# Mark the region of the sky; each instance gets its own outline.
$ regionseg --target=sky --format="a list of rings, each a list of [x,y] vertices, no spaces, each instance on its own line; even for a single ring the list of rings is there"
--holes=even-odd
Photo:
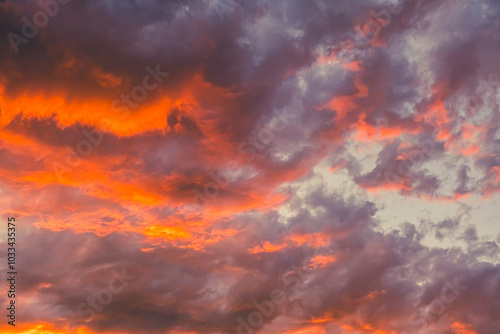
[[[48,0],[4,0],[0,4],[0,239],[2,280],[0,298],[2,310],[1,334],[160,334],[500,334],[500,109],[500,2],[496,0]],[[8,238],[8,218],[15,218],[16,298],[9,297]],[[9,316],[11,301],[15,301],[15,323]]]

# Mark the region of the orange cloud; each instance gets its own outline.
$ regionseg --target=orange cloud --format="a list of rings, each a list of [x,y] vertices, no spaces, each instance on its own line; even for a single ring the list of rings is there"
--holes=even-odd
[[[471,326],[463,323],[458,322],[454,322],[452,325],[452,329],[454,334],[478,334],[477,332],[471,329]]]
[[[262,245],[258,245],[248,250],[250,254],[255,254],[265,252],[273,252],[278,251],[287,247],[287,245],[286,244],[274,245],[267,241],[265,241]]]

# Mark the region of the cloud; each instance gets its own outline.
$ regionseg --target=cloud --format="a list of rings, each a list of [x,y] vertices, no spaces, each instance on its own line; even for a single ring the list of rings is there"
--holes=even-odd
[[[415,331],[493,333],[498,327],[498,241],[490,237],[499,231],[483,223],[498,199],[500,185],[498,87],[498,3],[486,0],[476,2],[416,0],[400,1],[401,11],[377,1],[294,1],[281,2],[259,1],[142,1],[89,0],[60,4],[58,12],[16,52],[8,38],[0,38],[0,176],[0,202],[4,216],[15,216],[25,228],[19,241],[22,302],[19,319],[31,326],[57,332],[73,321],[93,332],[155,333],[234,333],[258,309],[254,302],[270,301],[275,289],[283,291],[287,299],[252,329],[264,333],[330,332],[371,333]],[[25,26],[42,7],[38,1],[7,1],[0,4],[0,35],[24,34]],[[136,277],[90,320],[76,312],[80,304],[101,291],[122,267]],[[399,221],[410,200],[418,202],[421,215]],[[465,286],[451,303],[444,289],[457,280]],[[459,203],[460,212],[441,218],[433,208],[444,209],[448,203]]]

